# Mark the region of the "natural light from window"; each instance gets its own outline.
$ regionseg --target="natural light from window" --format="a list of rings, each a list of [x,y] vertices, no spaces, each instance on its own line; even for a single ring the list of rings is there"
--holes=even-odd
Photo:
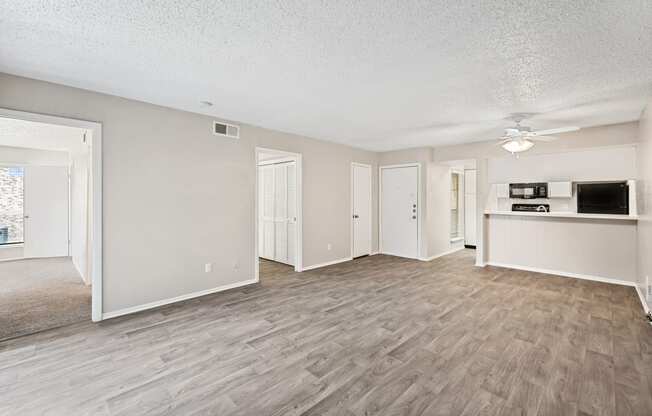
[[[0,245],[18,244],[23,242],[24,234],[24,170],[22,167],[10,166],[0,166]]]

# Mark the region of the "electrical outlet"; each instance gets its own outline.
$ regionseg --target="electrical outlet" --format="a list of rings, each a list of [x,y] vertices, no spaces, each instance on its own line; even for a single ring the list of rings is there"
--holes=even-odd
[[[234,271],[238,271],[240,267],[238,262],[235,262],[233,267]]]
[[[212,272],[212,263],[206,263],[205,266],[205,273],[209,273]]]
[[[332,245],[333,244],[329,243],[327,245],[327,249],[329,252],[332,248]]]

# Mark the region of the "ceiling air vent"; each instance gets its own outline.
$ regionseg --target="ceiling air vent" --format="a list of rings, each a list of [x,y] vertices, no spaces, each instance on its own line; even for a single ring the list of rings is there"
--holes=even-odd
[[[239,126],[224,123],[215,121],[213,123],[213,134],[227,137],[237,139],[239,138],[239,130],[240,130]]]

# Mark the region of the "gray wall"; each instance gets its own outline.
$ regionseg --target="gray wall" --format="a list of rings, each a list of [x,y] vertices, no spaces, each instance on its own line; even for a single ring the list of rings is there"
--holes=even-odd
[[[638,252],[638,283],[642,293],[646,294],[645,281],[648,276],[652,281],[652,162],[652,100],[649,101],[640,121],[639,145],[638,146],[637,159],[638,183],[637,190],[639,217],[637,232],[638,242],[637,248]],[[652,302],[648,301],[648,306],[652,306]]]
[[[352,161],[371,164],[373,168],[373,204],[377,207],[377,154],[339,145],[242,124],[240,141],[225,139],[210,134],[213,118],[111,96],[0,73],[0,107],[23,111],[101,122],[103,126],[103,208],[104,252],[103,313],[253,279],[254,275],[254,239],[255,147],[260,146],[301,153],[303,157],[303,226],[304,266],[350,257],[350,165]],[[374,212],[373,249],[377,251],[377,220]],[[204,263],[214,263],[213,273],[204,273]],[[327,250],[327,243],[332,243],[332,250]]]

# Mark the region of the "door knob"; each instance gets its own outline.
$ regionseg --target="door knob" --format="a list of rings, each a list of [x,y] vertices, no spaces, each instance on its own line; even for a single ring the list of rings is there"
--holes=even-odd
[[[354,213],[353,218],[357,218],[355,219],[359,218],[359,215],[355,214]]]

